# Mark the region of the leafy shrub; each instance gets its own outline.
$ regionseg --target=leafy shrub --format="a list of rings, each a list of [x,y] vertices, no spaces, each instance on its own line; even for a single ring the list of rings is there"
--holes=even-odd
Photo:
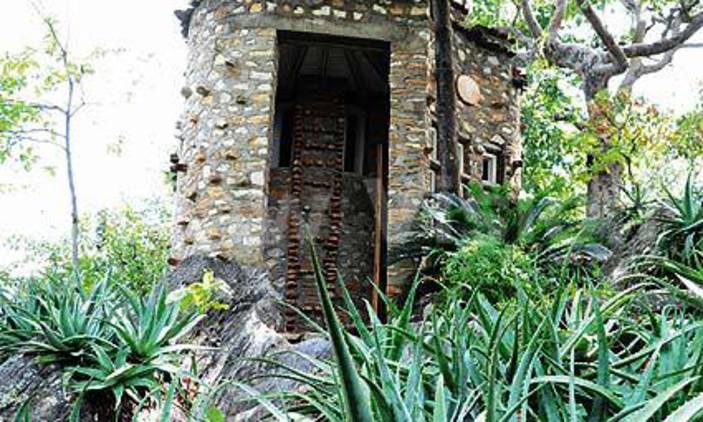
[[[487,190],[472,183],[469,187],[473,195],[468,199],[449,194],[437,194],[424,203],[420,217],[415,227],[400,246],[391,251],[391,262],[406,259],[424,259],[430,273],[437,273],[444,264],[448,256],[460,250],[468,243],[481,236],[491,236],[506,245],[512,245],[535,258],[539,267],[550,272],[574,271],[578,273],[587,272],[610,257],[611,252],[594,237],[586,224],[578,218],[578,201],[574,200],[560,203],[548,197],[540,197],[523,199],[515,203],[508,198],[504,189]]]
[[[79,263],[82,282],[87,289],[100,282],[107,272],[111,272],[110,281],[115,285],[125,286],[134,291],[146,294],[161,280],[167,270],[170,247],[169,215],[159,204],[151,204],[148,209],[138,210],[128,207],[116,211],[104,211],[92,218],[86,218],[81,223],[80,249],[81,253]],[[25,265],[43,278],[70,279],[73,275],[70,246],[70,242],[38,242],[19,239],[14,246],[23,252],[26,257]],[[42,263],[40,268],[36,268],[37,263]]]
[[[483,292],[493,301],[501,301],[514,297],[517,285],[528,291],[533,291],[535,286],[533,284],[540,276],[536,270],[534,261],[523,250],[516,246],[507,244],[493,237],[485,235],[478,235],[470,240],[457,252],[450,254],[444,268],[444,279],[450,286],[465,285],[470,286]]]

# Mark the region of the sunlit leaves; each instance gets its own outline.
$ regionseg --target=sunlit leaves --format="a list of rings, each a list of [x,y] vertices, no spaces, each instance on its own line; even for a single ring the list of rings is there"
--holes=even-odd
[[[0,163],[9,159],[12,153],[17,152],[16,159],[26,166],[32,163],[34,155],[30,146],[19,146],[14,132],[26,123],[36,121],[40,110],[27,101],[19,98],[19,94],[28,86],[33,72],[38,68],[38,64],[34,61],[31,54],[27,51],[21,54],[0,56]]]
[[[586,162],[581,149],[586,140],[582,138],[578,127],[585,119],[585,110],[579,107],[579,103],[575,97],[574,81],[567,77],[565,73],[557,69],[547,67],[541,61],[533,65],[529,72],[530,84],[522,102],[522,114],[524,149],[524,187],[529,194],[544,190],[562,198],[573,196],[581,186],[572,183],[574,179],[586,169]]]

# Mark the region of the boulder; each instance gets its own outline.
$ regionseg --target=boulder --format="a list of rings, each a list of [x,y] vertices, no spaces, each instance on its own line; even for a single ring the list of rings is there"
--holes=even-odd
[[[215,348],[211,351],[200,352],[197,359],[198,377],[203,380],[211,387],[229,381],[246,382],[254,377],[271,372],[272,368],[265,364],[251,360],[269,355],[274,352],[288,365],[303,370],[311,370],[310,363],[295,353],[284,353],[293,350],[319,358],[330,357],[331,349],[328,340],[321,338],[314,338],[292,345],[283,334],[275,330],[283,325],[278,303],[278,294],[273,290],[266,271],[255,268],[242,267],[233,261],[224,261],[220,259],[194,256],[186,259],[168,276],[168,282],[175,288],[200,280],[204,271],[209,270],[218,278],[227,283],[233,293],[227,304],[228,308],[223,311],[211,311],[186,342]],[[213,404],[225,415],[226,419],[242,418],[245,411],[259,412],[255,402],[241,402],[248,396],[235,387],[224,388],[218,396],[214,397]],[[252,385],[259,392],[281,391],[296,388],[295,383],[276,378],[264,378]]]

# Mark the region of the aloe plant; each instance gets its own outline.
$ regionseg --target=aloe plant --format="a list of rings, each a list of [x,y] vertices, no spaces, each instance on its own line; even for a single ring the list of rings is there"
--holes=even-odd
[[[700,267],[703,263],[701,256],[703,252],[703,196],[700,191],[695,188],[693,181],[693,173],[689,173],[682,195],[678,197],[665,187],[666,200],[660,201],[660,205],[664,208],[665,212],[660,219],[665,226],[665,230],[660,234],[657,243],[671,258],[680,260],[687,264]]]
[[[168,295],[162,285],[157,287],[153,292],[145,297],[136,294],[126,289],[122,289],[122,296],[126,301],[126,305],[117,309],[114,318],[114,322],[110,322],[119,340],[128,350],[131,357],[136,360],[147,362],[165,353],[169,353],[189,348],[189,346],[173,345],[176,341],[191,330],[203,317],[193,309],[182,309],[179,302],[168,302]]]
[[[306,388],[268,397],[267,409],[274,405],[273,398],[282,400],[282,407],[275,407],[276,413],[338,421],[359,420],[359,415],[377,421],[449,421],[480,420],[498,422],[529,420],[561,421],[612,420],[659,420],[676,415],[698,415],[703,405],[698,398],[703,391],[703,323],[682,312],[667,307],[659,313],[634,313],[647,286],[637,285],[607,298],[600,297],[595,289],[571,285],[563,287],[546,306],[535,301],[519,289],[515,300],[497,309],[480,291],[455,288],[447,291],[444,305],[434,307],[422,321],[411,323],[409,316],[412,298],[401,309],[390,303],[388,323],[380,323],[369,306],[366,320],[354,306],[341,281],[340,288],[356,334],[345,329],[333,313],[324,282],[320,279],[318,286],[322,303],[326,308],[327,334],[334,345],[335,359],[328,361],[314,360],[315,373],[303,373],[281,364],[273,375],[299,381]],[[351,400],[347,398],[355,391],[363,392]],[[275,364],[275,359],[266,359],[267,363]]]
[[[45,283],[33,283],[17,295],[5,295],[4,299],[0,299],[0,305],[6,317],[5,324],[13,326],[3,335],[5,347],[38,355],[43,363],[50,363],[78,358],[86,353],[92,343],[111,344],[112,335],[104,321],[105,310],[113,295],[106,281],[101,282],[89,293],[84,292],[80,286],[74,283],[63,285],[52,280]]]
[[[76,407],[81,406],[89,395],[97,393],[111,394],[114,399],[114,413],[119,414],[126,396],[136,404],[146,397],[159,398],[156,392],[181,374],[180,363],[183,352],[195,348],[178,342],[201,320],[195,309],[183,307],[180,302],[169,301],[165,289],[160,287],[143,297],[121,287],[114,288],[107,278],[87,292],[77,283],[48,280],[35,280],[15,291],[4,290],[0,295],[0,353],[24,353],[36,356],[41,363],[58,363],[64,372],[63,379],[68,390],[77,396]]]

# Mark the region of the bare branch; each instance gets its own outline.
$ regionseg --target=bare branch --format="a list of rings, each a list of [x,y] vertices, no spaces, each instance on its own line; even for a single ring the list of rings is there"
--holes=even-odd
[[[70,114],[71,117],[75,116],[78,112],[88,104],[85,100],[81,100],[81,103],[76,106],[72,111]]]
[[[633,42],[638,43],[644,41],[648,28],[647,23],[643,17],[641,3],[636,0],[621,0],[626,9],[632,12],[633,16]]]
[[[670,37],[661,39],[651,43],[636,43],[623,48],[624,54],[628,57],[635,57],[650,56],[664,53],[683,44],[695,34],[699,29],[703,28],[703,11],[687,20],[689,21],[685,28],[680,32]]]
[[[651,64],[645,64],[643,59],[649,57],[636,57],[631,60],[631,66],[622,82],[620,86],[621,89],[631,89],[635,82],[645,75],[660,71],[671,63],[675,54],[683,45],[679,45],[665,52],[663,56]],[[680,33],[680,28],[682,24],[681,16],[677,16],[670,19],[665,30],[666,33],[670,33],[676,36]]]
[[[60,150],[65,151],[65,147],[62,145],[49,140],[37,138],[25,135],[19,135],[11,138],[16,141],[22,142],[33,143],[43,145],[47,145],[59,148]]]
[[[30,129],[14,130],[6,130],[0,131],[0,134],[8,134],[12,136],[20,136],[30,134],[41,134],[53,136],[60,138],[64,138],[64,135],[51,129],[47,128],[28,128]]]

